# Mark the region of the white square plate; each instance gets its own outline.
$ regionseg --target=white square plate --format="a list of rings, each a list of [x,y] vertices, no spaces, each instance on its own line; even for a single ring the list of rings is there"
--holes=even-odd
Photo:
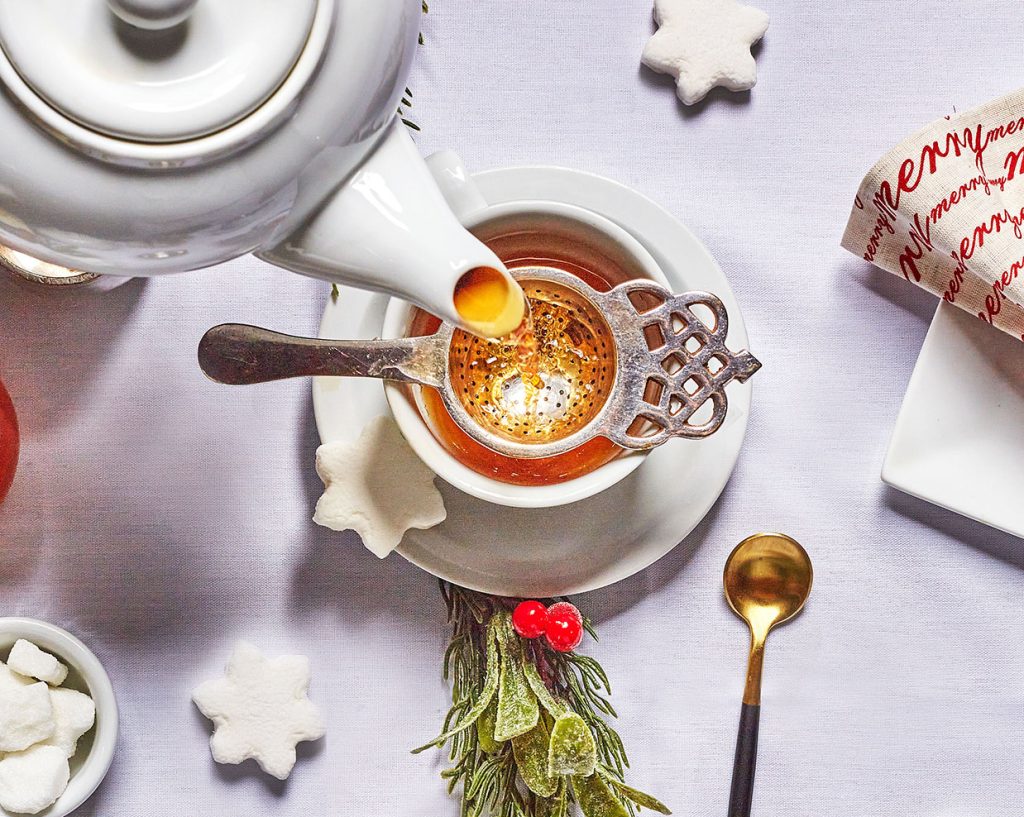
[[[1024,344],[952,305],[941,303],[933,319],[905,395],[882,471],[882,480],[897,489],[1024,538]]]

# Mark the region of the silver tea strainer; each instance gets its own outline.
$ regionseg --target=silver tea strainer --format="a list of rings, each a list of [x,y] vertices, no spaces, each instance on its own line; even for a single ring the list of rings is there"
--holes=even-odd
[[[528,296],[535,344],[526,354],[518,340],[483,340],[443,322],[433,335],[389,340],[350,341],[294,337],[251,326],[227,323],[207,331],[199,346],[199,361],[204,372],[215,381],[231,384],[251,384],[298,376],[357,376],[399,381],[437,389],[453,421],[474,440],[504,456],[537,459],[562,454],[602,436],[625,449],[649,450],[673,437],[704,438],[718,430],[729,408],[724,388],[734,379],[744,383],[761,365],[746,349],[734,354],[725,347],[729,319],[721,299],[707,292],[693,291],[676,295],[651,280],[633,279],[608,291],[598,291],[570,273],[550,267],[526,267],[512,271]]]

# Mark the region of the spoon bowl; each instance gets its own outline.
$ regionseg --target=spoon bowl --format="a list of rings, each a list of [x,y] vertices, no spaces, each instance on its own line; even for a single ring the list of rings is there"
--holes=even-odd
[[[732,610],[750,626],[752,632],[767,634],[774,627],[791,619],[802,609],[810,592],[814,572],[809,557],[801,545],[791,538],[781,534],[759,534],[746,539],[735,548],[725,564],[724,581],[726,598]]]

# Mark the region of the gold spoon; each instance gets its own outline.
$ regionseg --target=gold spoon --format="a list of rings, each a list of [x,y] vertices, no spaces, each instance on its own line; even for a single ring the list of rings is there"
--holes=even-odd
[[[777,625],[790,620],[802,609],[811,590],[813,574],[810,558],[801,545],[787,535],[761,533],[745,539],[730,554],[724,570],[724,589],[729,605],[738,616],[747,622],[751,635],[751,641],[746,681],[741,712],[728,813],[729,817],[746,817],[750,816],[757,751],[761,682],[765,641],[769,632]]]

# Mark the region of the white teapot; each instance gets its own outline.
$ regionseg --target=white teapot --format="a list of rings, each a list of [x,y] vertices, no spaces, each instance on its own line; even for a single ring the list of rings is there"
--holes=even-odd
[[[452,215],[396,113],[416,47],[422,0],[0,0],[0,243],[46,262],[102,274],[148,276],[206,267],[249,252],[282,267],[316,277],[397,294],[479,334],[502,335],[516,327],[524,314],[523,294],[498,258],[464,229]],[[469,280],[501,298],[455,297]]]

